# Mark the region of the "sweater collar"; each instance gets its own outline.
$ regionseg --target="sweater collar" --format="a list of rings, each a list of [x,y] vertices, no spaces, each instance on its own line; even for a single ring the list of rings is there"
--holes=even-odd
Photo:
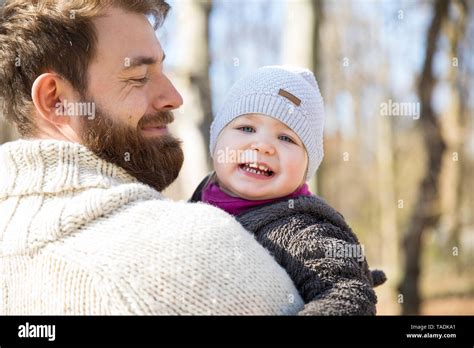
[[[33,194],[52,194],[67,191],[83,190],[87,188],[106,188],[123,183],[138,183],[136,179],[118,166],[101,159],[83,145],[77,143],[48,139],[49,140],[18,140],[0,145],[0,199],[10,196],[17,196]]]
[[[231,196],[222,190],[217,183],[211,182],[204,190],[202,196],[202,201],[217,207],[227,212],[232,215],[236,216],[245,212],[252,208],[263,205],[297,197],[300,196],[310,196],[311,194],[306,183],[293,193],[287,196],[273,199],[259,200],[248,200],[238,197]]]

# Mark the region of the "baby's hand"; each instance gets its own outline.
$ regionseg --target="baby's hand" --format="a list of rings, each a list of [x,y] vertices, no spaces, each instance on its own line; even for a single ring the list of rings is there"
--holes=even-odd
[[[376,287],[383,284],[387,279],[386,275],[385,274],[382,270],[371,270],[371,274],[373,282],[373,287]]]

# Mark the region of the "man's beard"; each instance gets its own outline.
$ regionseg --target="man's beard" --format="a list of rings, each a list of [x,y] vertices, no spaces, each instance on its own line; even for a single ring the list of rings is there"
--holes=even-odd
[[[146,138],[142,135],[141,130],[143,126],[156,122],[164,125],[173,122],[173,114],[168,111],[145,115],[139,122],[136,128],[114,121],[113,117],[100,110],[96,103],[96,114],[93,120],[83,117],[81,137],[84,145],[102,159],[120,166],[139,181],[152,187],[158,191],[162,191],[176,179],[182,167],[184,156],[181,147],[181,141],[168,134]]]

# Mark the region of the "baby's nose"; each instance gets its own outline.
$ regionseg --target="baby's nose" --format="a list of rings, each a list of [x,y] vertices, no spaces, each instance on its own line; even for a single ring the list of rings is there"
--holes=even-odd
[[[259,141],[259,142],[252,143],[251,148],[253,150],[255,150],[259,152],[264,153],[268,155],[272,155],[275,153],[275,149],[273,145],[268,142],[263,141]]]

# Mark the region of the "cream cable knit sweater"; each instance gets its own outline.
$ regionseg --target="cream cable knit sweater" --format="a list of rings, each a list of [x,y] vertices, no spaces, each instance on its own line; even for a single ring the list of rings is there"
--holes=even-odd
[[[209,205],[170,201],[151,188],[138,182],[121,168],[100,159],[80,144],[53,140],[20,140],[0,145],[0,315],[27,314],[225,314],[296,314],[304,305],[288,275],[256,241],[229,215]]]

